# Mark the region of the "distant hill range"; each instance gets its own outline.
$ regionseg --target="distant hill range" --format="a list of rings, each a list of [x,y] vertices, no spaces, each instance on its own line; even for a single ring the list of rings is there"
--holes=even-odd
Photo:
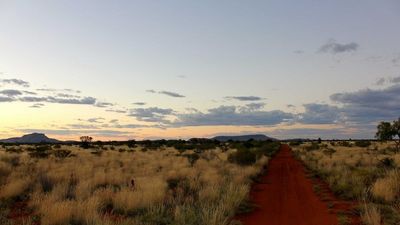
[[[262,141],[266,141],[268,140],[273,141],[277,141],[277,139],[269,137],[265,135],[261,134],[256,134],[252,135],[248,135],[232,136],[218,136],[211,138],[222,142],[227,141],[247,141],[253,139],[253,140]]]
[[[61,141],[55,139],[49,138],[44,134],[40,133],[31,133],[33,134],[28,134],[21,137],[17,137],[6,139],[0,140],[0,143],[24,143],[28,144],[47,143],[61,143]]]

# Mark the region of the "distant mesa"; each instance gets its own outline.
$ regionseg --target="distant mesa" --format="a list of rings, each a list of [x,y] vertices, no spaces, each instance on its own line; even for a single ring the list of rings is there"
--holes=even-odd
[[[261,134],[256,134],[252,135],[248,135],[232,136],[218,136],[211,138],[222,142],[227,141],[246,141],[250,140],[265,141],[269,141],[267,140],[273,141],[277,141],[277,139]]]
[[[6,139],[0,140],[0,143],[20,143],[29,144],[48,143],[61,143],[61,141],[55,139],[49,138],[44,134],[40,133],[34,133],[30,134],[24,135],[21,137],[17,137]]]

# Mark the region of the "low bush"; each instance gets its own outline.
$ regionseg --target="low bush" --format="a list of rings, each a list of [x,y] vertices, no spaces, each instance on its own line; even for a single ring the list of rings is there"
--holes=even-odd
[[[371,143],[370,141],[356,141],[355,144],[355,146],[360,147],[368,147],[372,144]]]
[[[310,144],[312,145],[308,145],[303,148],[307,151],[313,151],[318,150],[320,149],[320,145],[317,143],[313,142],[313,143]]]
[[[232,163],[235,163],[243,166],[247,165],[251,165],[255,163],[257,159],[257,156],[255,152],[248,149],[240,149],[235,152],[231,153],[228,157],[228,161]]]
[[[58,158],[65,158],[70,156],[71,155],[71,151],[69,150],[65,150],[59,149],[61,150],[57,150],[53,151],[53,155]]]

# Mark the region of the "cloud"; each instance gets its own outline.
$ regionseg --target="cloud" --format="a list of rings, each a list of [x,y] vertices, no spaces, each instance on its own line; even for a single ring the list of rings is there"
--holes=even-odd
[[[144,102],[135,102],[131,104],[142,106],[147,104]]]
[[[298,115],[298,117],[297,121],[304,124],[332,124],[341,122],[343,119],[342,120],[341,110],[336,106],[325,104],[312,103],[310,104],[306,104],[302,105],[305,107],[305,112]]]
[[[47,101],[51,103],[68,104],[74,104],[91,105],[95,105],[96,103],[96,98],[91,97],[75,98],[63,98],[51,97],[47,97]]]
[[[104,111],[110,112],[121,113],[127,113],[127,110],[113,109],[108,109]]]
[[[375,84],[379,86],[381,86],[387,84],[396,84],[400,83],[400,76],[396,77],[383,77],[378,79]]]
[[[41,103],[37,103],[32,105],[29,107],[34,108],[42,108],[44,105],[45,107],[45,105]]]
[[[166,91],[161,91],[157,93],[165,95],[172,97],[181,98],[185,97],[185,96],[174,92]]]
[[[47,102],[47,98],[45,97],[39,97],[25,96],[27,97],[22,97],[18,99],[19,101],[24,102]]]
[[[396,84],[391,86],[384,89],[373,90],[371,89],[366,89],[354,92],[337,93],[330,96],[331,100],[335,102],[343,105],[341,109],[345,117],[349,122],[356,123],[368,123],[375,122],[383,120],[391,120],[399,117],[400,107],[400,85]]]
[[[36,91],[49,92],[69,92],[76,93],[80,93],[82,92],[78,90],[68,89],[69,88],[63,89],[47,88],[40,88],[35,90],[38,90]]]
[[[169,123],[169,122],[170,121],[166,120],[166,116],[171,115],[173,115],[174,111],[172,109],[168,108],[149,107],[151,108],[140,108],[132,109],[130,113],[129,112],[129,116],[134,117],[139,121],[150,122]]]
[[[187,78],[187,76],[185,75],[179,75],[176,77],[183,79]]]
[[[86,120],[87,122],[92,123],[104,123],[102,122],[106,119],[102,117],[96,117],[94,118],[90,118]]]
[[[235,106],[219,106],[219,107],[210,109],[205,113],[200,112],[196,112],[184,114],[177,114],[177,120],[171,123],[172,126],[213,126],[228,125],[251,126],[276,125],[288,121],[294,118],[294,117],[291,113],[287,113],[280,110],[266,111],[250,110],[244,110]]]
[[[20,86],[24,87],[28,87],[30,86],[29,82],[23,81],[25,80],[17,79],[0,79],[0,84],[11,84]]]
[[[100,127],[96,125],[92,124],[68,124],[68,126],[67,124],[68,128],[77,129],[100,129]]]
[[[12,97],[24,94],[21,91],[12,89],[8,89],[0,91],[0,94],[2,94],[9,97]]]
[[[68,98],[79,98],[79,96],[75,95],[68,94],[64,93],[57,93],[58,98],[59,97]]]
[[[238,109],[244,112],[250,112],[260,110],[267,104],[263,103],[248,103],[250,104],[246,104],[245,107],[240,107],[242,108]]]
[[[396,56],[391,60],[391,61],[394,66],[400,66],[400,54]]]
[[[103,108],[111,106],[115,106],[114,105],[113,103],[103,102],[96,102],[95,105],[97,107]]]
[[[385,84],[386,80],[385,78],[379,78],[376,82],[375,84],[380,86]]]
[[[327,43],[323,45],[319,48],[318,52],[323,53],[330,53],[335,54],[348,52],[352,52],[358,50],[359,46],[357,43],[353,42],[344,44],[338,43],[334,40],[331,40]]]
[[[302,50],[296,50],[294,51],[293,52],[293,53],[298,54],[303,54],[306,52]]]
[[[224,98],[232,100],[245,101],[258,101],[263,100],[263,98],[255,96],[228,96]]]
[[[390,78],[390,82],[393,83],[398,84],[396,83],[400,83],[400,76],[396,77],[394,77]]]
[[[158,91],[151,89],[147,90],[146,91],[146,92],[156,94],[156,93],[169,96],[171,97],[180,98],[184,98],[185,96],[175,92],[167,91]]]
[[[11,102],[15,101],[15,99],[11,97],[4,96],[0,96],[0,102]]]

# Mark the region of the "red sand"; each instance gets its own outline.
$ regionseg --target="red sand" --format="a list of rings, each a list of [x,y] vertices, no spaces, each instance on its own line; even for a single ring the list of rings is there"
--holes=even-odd
[[[328,210],[328,203],[321,200],[313,191],[313,182],[306,177],[305,169],[301,162],[295,159],[288,145],[282,145],[281,149],[275,157],[269,162],[267,174],[261,178],[261,182],[254,185],[250,194],[250,198],[258,207],[251,213],[237,216],[236,219],[240,221],[245,225],[337,225],[338,223],[336,207]],[[337,207],[339,201],[333,199]]]

